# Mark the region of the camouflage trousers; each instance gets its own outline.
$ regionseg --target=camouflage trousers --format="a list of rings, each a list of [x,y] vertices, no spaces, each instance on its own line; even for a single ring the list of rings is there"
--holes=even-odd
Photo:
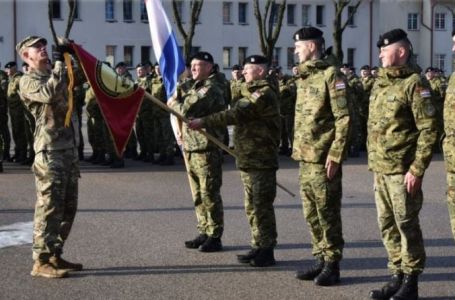
[[[448,191],[447,194],[448,208],[451,226],[452,232],[455,240],[455,173],[449,172],[448,171],[447,176]]]
[[[241,170],[240,174],[244,187],[244,191],[245,197],[244,202],[246,215],[250,226],[252,239],[251,244],[252,248],[268,248],[275,247],[277,243],[276,219],[273,205],[276,194],[276,169],[249,169],[247,170]]]
[[[139,114],[136,123],[136,127],[135,127],[137,135],[137,139],[139,144],[141,153],[145,154],[154,155],[156,148],[155,128],[154,122],[155,123],[154,117],[152,112],[145,112]]]
[[[222,200],[220,190],[222,183],[222,159],[220,151],[215,150],[206,152],[184,152],[188,163],[188,171],[197,220],[197,225],[198,231],[202,234],[217,238],[221,237],[224,229],[224,214]]]
[[[158,149],[160,156],[167,156],[172,157],[174,154],[174,147],[175,149],[174,142],[175,138],[173,132],[170,119],[170,116],[167,116],[163,118],[156,118],[154,127],[155,131],[155,139],[157,143]]]
[[[312,239],[312,253],[315,257],[322,258],[327,261],[338,261],[342,259],[342,255],[344,244],[344,240],[342,234],[341,207],[342,189],[342,173],[341,166],[333,179],[329,181],[326,174],[327,172],[324,164],[300,162],[300,168],[299,172],[300,180],[300,193],[303,203],[303,212],[311,233]]]
[[[374,180],[375,198],[378,217],[378,222],[383,242],[388,254],[388,267],[392,275],[401,272],[408,274],[419,274],[423,271],[426,257],[424,247],[422,234],[419,222],[419,213],[421,209],[423,201],[423,194],[421,190],[413,197],[407,192],[403,174],[389,175],[375,173]]]
[[[91,117],[91,116],[87,118],[87,131],[88,141],[92,148],[93,152],[100,153],[105,153],[106,149],[104,137],[104,120],[101,115],[101,117]]]
[[[20,104],[19,105],[9,109],[11,124],[12,137],[14,141],[15,145],[15,154],[18,155],[22,154],[22,155],[26,154],[27,144],[27,139],[25,129],[26,122],[25,119],[25,108]]]
[[[77,149],[71,149],[42,151],[36,154],[34,163],[32,168],[35,175],[35,179],[37,195],[37,199],[35,207],[34,222],[33,245],[32,247],[34,260],[47,261],[51,255],[58,255],[62,253],[63,246],[70,232],[75,216],[77,209],[78,195],[79,163]]]

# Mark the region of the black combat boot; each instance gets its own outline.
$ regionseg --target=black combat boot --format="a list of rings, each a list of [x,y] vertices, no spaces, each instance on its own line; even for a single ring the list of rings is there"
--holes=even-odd
[[[221,238],[208,237],[206,241],[201,245],[199,247],[199,251],[204,252],[214,252],[221,251],[222,249],[222,247]]]
[[[195,249],[199,248],[208,238],[209,237],[205,234],[199,234],[195,239],[187,241],[185,241],[185,246],[186,248]]]
[[[0,161],[0,173],[3,173],[3,163],[4,162]]]
[[[245,254],[243,254],[237,255],[237,258],[238,262],[243,263],[248,263],[258,254],[259,250],[259,248],[253,248]]]
[[[92,155],[84,160],[87,162],[92,162],[97,158],[98,154],[98,152],[97,151],[93,151]]]
[[[257,253],[255,257],[254,257],[250,260],[249,264],[254,267],[266,267],[271,266],[276,264],[276,262],[274,258],[274,249],[272,248],[259,248]]]
[[[322,271],[324,267],[324,259],[322,258],[317,258],[314,264],[309,268],[304,270],[298,271],[297,271],[295,275],[297,279],[302,280],[314,280]]]
[[[418,298],[418,275],[411,275],[405,274],[403,280],[402,284],[400,288],[390,299],[391,300],[417,300]]]
[[[390,281],[387,283],[380,289],[370,291],[369,295],[371,299],[384,300],[388,299],[394,295],[400,288],[403,280],[403,276],[402,272],[397,274],[393,274]]]
[[[325,262],[324,266],[321,272],[318,276],[315,277],[314,281],[316,285],[323,286],[331,286],[336,284],[340,282],[340,277],[339,262],[337,261],[333,261],[331,262]]]
[[[144,155],[143,161],[149,163],[155,163],[155,161],[154,154],[152,153],[146,153],[148,154]]]

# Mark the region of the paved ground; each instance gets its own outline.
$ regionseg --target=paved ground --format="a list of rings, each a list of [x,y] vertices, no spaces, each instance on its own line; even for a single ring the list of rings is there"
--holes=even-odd
[[[275,255],[278,262],[275,267],[258,269],[238,264],[235,255],[248,250],[250,234],[243,208],[243,195],[241,182],[231,157],[225,161],[222,193],[225,209],[224,252],[206,254],[184,248],[183,241],[196,236],[195,219],[186,176],[180,160],[176,166],[164,167],[127,161],[127,168],[118,171],[82,163],[79,210],[71,235],[65,247],[65,258],[84,263],[85,270],[61,281],[32,278],[29,274],[32,266],[30,244],[0,248],[0,299],[298,299],[367,299],[369,289],[382,285],[387,278],[385,251],[379,238],[372,187],[372,174],[367,171],[365,157],[348,160],[344,167],[343,225],[346,244],[345,257],[342,263],[342,281],[339,286],[326,288],[315,287],[311,282],[302,282],[293,278],[295,270],[311,264],[310,237],[302,215],[300,200],[279,191],[275,204],[279,237]],[[427,268],[421,277],[420,292],[422,299],[455,299],[455,244],[450,231],[445,196],[445,176],[443,162],[440,155],[436,155],[425,177],[424,184],[425,200],[421,215],[427,253]],[[32,221],[35,197],[33,177],[28,168],[6,163],[4,174],[0,174],[0,227],[15,223]],[[278,181],[296,193],[298,189],[298,172],[296,163],[287,158],[282,158]]]

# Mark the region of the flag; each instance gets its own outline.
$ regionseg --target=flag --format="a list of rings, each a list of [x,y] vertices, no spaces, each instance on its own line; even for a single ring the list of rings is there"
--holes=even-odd
[[[118,157],[122,156],[132,131],[136,117],[143,100],[145,91],[141,88],[136,87],[133,82],[118,75],[113,69],[103,62],[99,61],[80,46],[72,42],[70,46],[74,51],[80,62],[86,77],[92,88],[107,126],[114,142],[114,147]]]
[[[146,6],[151,35],[152,43],[155,55],[158,62],[165,87],[168,99],[171,98],[175,91],[178,83],[178,77],[185,69],[185,64],[174,33],[171,24],[168,19],[160,0],[144,0]]]

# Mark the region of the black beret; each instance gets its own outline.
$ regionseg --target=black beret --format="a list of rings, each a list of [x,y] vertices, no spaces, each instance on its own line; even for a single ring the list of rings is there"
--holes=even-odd
[[[207,52],[197,52],[192,58],[192,60],[197,59],[195,60],[200,60],[208,62],[212,64],[214,63],[214,62],[213,58],[211,54]]]
[[[12,61],[11,61],[7,63],[4,68],[7,69],[12,68],[10,67],[15,67],[17,65],[16,62]]]
[[[379,70],[379,67],[378,66],[374,66],[370,69],[373,70]]]
[[[28,63],[24,62],[22,63],[22,67],[29,67]]]
[[[115,68],[122,67],[126,67],[126,64],[124,62],[120,62],[116,64],[115,67]]]
[[[370,66],[369,65],[365,65],[361,67],[360,70],[370,70]]]
[[[425,71],[425,73],[430,72],[432,72],[436,70],[432,67],[428,67]]]
[[[293,38],[296,41],[300,41],[313,40],[322,38],[323,34],[323,32],[317,28],[313,27],[303,27],[294,33]]]
[[[147,66],[147,63],[146,63],[140,62],[142,63],[138,63],[136,66],[136,68],[145,67]]]
[[[243,65],[250,64],[268,64],[268,61],[266,57],[259,55],[251,55],[244,60]]]
[[[407,38],[407,34],[404,30],[400,29],[394,29],[392,30],[387,32],[381,35],[380,35],[379,39],[377,43],[377,47],[380,48],[397,42],[403,40],[409,41]]]
[[[242,69],[240,65],[237,64],[233,66],[232,69],[234,71],[240,71]]]
[[[343,63],[341,66],[341,68],[350,68],[350,65],[346,63]]]

